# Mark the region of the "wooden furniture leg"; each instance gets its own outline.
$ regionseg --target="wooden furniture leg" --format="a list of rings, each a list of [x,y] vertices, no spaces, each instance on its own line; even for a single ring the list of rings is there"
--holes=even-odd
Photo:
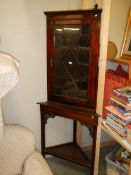
[[[45,146],[46,148],[45,141],[45,125],[47,124],[47,120],[50,118],[54,118],[56,116],[52,115],[49,115],[45,113],[42,112],[42,109],[41,111],[41,146],[42,154],[45,158]]]
[[[76,137],[77,127],[77,123],[74,119],[73,123],[74,121],[73,126],[73,142],[76,143]]]
[[[41,146],[42,154],[45,158],[45,126],[46,122],[44,117],[45,116],[41,117]],[[41,113],[41,115],[42,115],[42,114]]]

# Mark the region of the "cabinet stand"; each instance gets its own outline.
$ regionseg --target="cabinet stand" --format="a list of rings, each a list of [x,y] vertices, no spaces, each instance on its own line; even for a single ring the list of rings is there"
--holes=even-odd
[[[94,165],[96,145],[96,138],[98,122],[98,118],[99,116],[92,110],[85,108],[81,107],[77,107],[72,105],[63,104],[50,101],[46,101],[48,102],[40,103],[41,119],[41,137],[42,153],[44,157],[47,153],[48,154],[79,164],[86,167],[90,168],[91,172],[90,174],[93,175],[94,171]],[[53,146],[49,147],[46,147],[45,144],[45,126],[47,123],[48,118],[56,117],[54,116],[58,116],[66,118],[71,119],[74,121],[73,126],[73,141],[71,142]],[[78,121],[85,125],[89,127],[91,135],[92,135],[93,142],[92,147],[92,156],[91,160],[90,160],[77,143],[76,138],[76,132],[77,130],[76,123]]]

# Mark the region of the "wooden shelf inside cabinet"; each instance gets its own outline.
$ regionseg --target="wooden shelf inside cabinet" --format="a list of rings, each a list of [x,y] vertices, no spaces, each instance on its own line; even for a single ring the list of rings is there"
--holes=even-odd
[[[117,59],[109,59],[108,61],[114,62],[119,64],[128,65],[128,69],[129,79],[129,84],[131,84],[131,59],[125,58],[121,58]]]
[[[62,158],[66,160],[71,161],[78,164],[83,165],[81,166],[91,167],[91,163],[86,155],[81,149],[78,144],[77,144],[73,142],[69,142],[71,143],[67,143],[59,145],[49,147],[45,148],[45,153],[61,158]]]

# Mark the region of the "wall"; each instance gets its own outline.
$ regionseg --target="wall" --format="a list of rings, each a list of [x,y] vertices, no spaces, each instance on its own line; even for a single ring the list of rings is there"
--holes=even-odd
[[[45,101],[47,97],[46,80],[46,21],[44,16],[43,11],[71,9],[80,9],[82,6],[82,2],[79,0],[64,0],[60,4],[61,0],[50,1],[52,0],[45,1],[47,0],[18,0],[20,1],[14,0],[5,0],[0,2],[0,20],[1,24],[0,31],[0,51],[2,51],[10,53],[20,61],[20,80],[16,88],[6,96],[3,100],[3,109],[5,117],[6,122],[9,122],[22,124],[31,129],[34,133],[36,137],[37,141],[37,147],[40,148],[40,118],[39,107],[36,103],[41,101]],[[51,145],[56,143],[65,142],[72,139],[72,121],[60,118],[56,118],[56,120],[52,119],[48,120],[47,135],[47,144]],[[91,8],[93,5],[91,0],[89,4]],[[85,133],[84,140],[87,140]],[[63,133],[59,132],[62,128]]]
[[[20,80],[16,88],[6,96],[3,100],[3,108],[6,122],[9,122],[22,124],[31,129],[34,133],[36,137],[37,143],[37,147],[40,148],[40,117],[39,106],[35,103],[47,100],[46,77],[46,21],[44,16],[43,11],[71,9],[80,9],[82,5],[81,0],[63,0],[61,4],[61,0],[47,0],[18,0],[5,0],[0,2],[0,20],[1,24],[0,31],[0,51],[8,52],[18,59],[20,62]],[[56,117],[56,119],[48,119],[47,136],[47,144],[51,145],[69,141],[72,139],[72,121]],[[87,140],[87,129],[84,128],[83,144],[90,144],[91,140]],[[109,139],[105,134],[102,134],[102,141]],[[89,7],[92,7],[94,5],[92,0],[89,0]],[[102,0],[98,1],[101,8],[102,6]],[[63,133],[58,131],[63,130]],[[114,16],[111,17],[114,18]]]
[[[129,7],[131,7],[131,1],[129,0],[112,0],[111,7],[110,23],[109,26],[109,40],[114,42],[116,44],[118,51],[117,58],[120,57],[120,53],[122,45],[124,33],[125,31],[125,29],[127,18],[129,11]]]
[[[18,59],[20,62],[20,80],[16,88],[6,96],[3,100],[3,108],[6,121],[16,123],[22,124],[31,129],[35,134],[37,141],[37,147],[40,148],[40,118],[39,107],[36,103],[41,101],[45,101],[47,93],[46,86],[46,28],[45,17],[42,11],[53,10],[62,10],[70,8],[72,9],[76,9],[80,8],[81,4],[79,0],[71,0],[69,4],[67,0],[60,1],[62,0],[54,0],[56,1],[48,0],[13,0],[5,0],[0,2],[0,20],[1,24],[0,31],[0,51],[8,52]],[[49,127],[47,128],[52,128],[56,131],[57,135],[54,135],[55,132],[51,133],[49,129],[47,131],[48,144],[53,144],[51,143],[66,141],[67,139],[71,139],[71,130],[72,122],[64,119],[58,119],[58,117],[55,121],[49,120]],[[64,132],[64,138],[59,131],[62,128]]]

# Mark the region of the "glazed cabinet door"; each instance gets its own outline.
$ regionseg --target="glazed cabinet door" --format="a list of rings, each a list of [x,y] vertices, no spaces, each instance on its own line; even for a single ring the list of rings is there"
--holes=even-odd
[[[88,107],[94,109],[96,104],[97,81],[98,75],[98,64],[99,44],[100,22],[100,13],[96,12],[87,14],[87,10],[85,14],[77,13],[79,14],[63,14],[47,15],[47,52],[48,74],[48,100],[59,101],[65,103]]]

